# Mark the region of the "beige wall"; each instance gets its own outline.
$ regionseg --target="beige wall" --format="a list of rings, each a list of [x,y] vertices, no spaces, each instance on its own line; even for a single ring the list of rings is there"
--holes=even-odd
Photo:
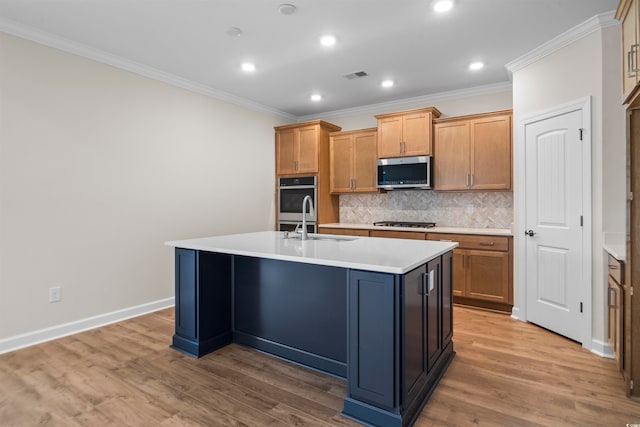
[[[362,129],[369,128],[378,126],[374,115],[428,107],[436,107],[442,114],[441,118],[481,113],[508,109],[512,109],[512,90],[493,93],[473,96],[466,96],[458,98],[437,100],[430,102],[422,101],[415,103],[408,101],[399,106],[384,106],[368,108],[366,113],[345,113],[329,114],[323,119],[342,127],[343,131]]]
[[[624,231],[625,223],[624,216],[625,158],[624,112],[620,104],[620,26],[613,26],[594,32],[518,71],[513,74],[513,98],[515,141],[515,154],[517,158],[522,151],[519,138],[518,123],[523,116],[533,114],[589,96],[592,100],[592,234],[593,283],[592,338],[605,343],[606,302],[605,297],[605,276],[602,235],[604,231]],[[522,187],[518,179],[518,171],[515,171],[515,196],[516,218],[520,215],[519,191]],[[516,265],[515,301],[518,305],[519,294],[521,265]]]
[[[285,123],[282,119],[248,110],[137,75],[13,37],[0,34],[0,339],[173,296],[173,252],[163,241],[226,233],[274,229],[274,125]],[[62,286],[62,302],[48,303],[48,287]]]

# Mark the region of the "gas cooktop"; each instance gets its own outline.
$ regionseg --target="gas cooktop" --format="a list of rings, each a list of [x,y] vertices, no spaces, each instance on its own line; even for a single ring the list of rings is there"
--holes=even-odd
[[[431,228],[436,226],[436,223],[432,222],[416,222],[394,221],[379,221],[372,224],[375,226],[383,226],[400,227],[423,228]]]

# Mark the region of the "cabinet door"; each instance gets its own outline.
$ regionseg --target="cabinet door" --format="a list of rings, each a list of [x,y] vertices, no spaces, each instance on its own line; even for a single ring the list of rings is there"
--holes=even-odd
[[[434,167],[434,189],[443,191],[446,190],[467,190],[470,182],[470,156],[469,152],[470,146],[469,123],[467,120],[462,122],[442,123],[436,124],[435,129]]]
[[[511,115],[489,117],[484,119],[473,120],[470,122],[471,148],[470,171],[471,177],[470,188],[476,190],[511,190],[512,151],[511,122]]]
[[[623,347],[622,346],[622,315],[623,311],[621,305],[623,300],[622,296],[622,287],[616,283],[610,275],[608,281],[608,342],[610,347],[613,351],[618,368],[622,370]]]
[[[410,272],[402,277],[402,290],[404,298],[404,311],[405,375],[405,402],[411,402],[420,391],[426,379],[427,372],[426,339],[427,335],[426,326],[426,316],[427,312],[424,286],[425,282],[424,278],[427,272],[425,265]]]
[[[454,249],[453,254],[453,295],[458,296],[465,296],[466,277],[465,258],[466,251],[459,249]]]
[[[349,315],[348,390],[349,397],[386,409],[393,409],[396,403],[394,386],[396,382],[394,362],[396,360],[395,331],[396,320],[394,300],[398,302],[395,287],[394,275],[351,270],[349,284]]]
[[[278,131],[276,134],[276,170],[277,174],[288,174],[295,173],[295,148],[294,150],[295,132],[294,128],[288,130]]]
[[[408,156],[431,155],[431,113],[416,113],[403,116],[403,137],[402,142],[404,143],[402,156]]]
[[[509,303],[509,296],[508,292],[509,280],[509,254],[505,252],[473,250],[468,250],[465,255],[466,267],[466,279],[465,296],[485,300],[503,303]]]
[[[298,149],[297,158],[298,162],[297,166],[296,173],[316,173],[318,170],[318,141],[319,135],[317,126],[313,125],[311,126],[303,127],[298,129],[297,142]]]
[[[353,166],[354,192],[377,192],[377,177],[376,154],[376,133],[372,132],[367,134],[353,135],[353,147],[354,153]]]
[[[383,230],[370,230],[370,237],[396,238],[402,239],[425,240],[426,238],[426,233],[422,232],[399,231]]]
[[[198,309],[196,273],[197,275],[196,255],[196,251],[184,249],[176,248],[175,253],[175,293],[176,297],[175,316],[175,326],[176,334],[187,339],[195,340],[198,335],[197,327]]]
[[[403,124],[401,115],[378,120],[378,130],[377,134],[378,144],[378,158],[398,157],[402,155],[400,149],[403,136]]]
[[[633,90],[638,80],[638,74],[637,70],[639,65],[640,54],[637,43],[638,23],[638,0],[631,1],[627,12],[623,17],[621,21],[622,25],[622,37],[623,71],[623,100],[626,100]]]
[[[442,315],[441,310],[442,305],[441,298],[441,259],[437,258],[427,263],[427,303],[427,366],[429,372],[435,364],[442,351],[441,318]]]
[[[349,135],[330,137],[330,193],[349,193],[352,189],[352,175],[353,153],[353,148],[352,137]]]
[[[336,228],[332,228],[320,227],[318,233],[321,234],[345,235],[352,236],[358,236],[369,237],[369,229],[356,229]]]

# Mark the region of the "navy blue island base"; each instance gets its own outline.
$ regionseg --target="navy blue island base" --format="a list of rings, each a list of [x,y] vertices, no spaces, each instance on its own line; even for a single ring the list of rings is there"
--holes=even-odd
[[[187,249],[175,248],[175,294],[176,298],[175,331],[172,347],[195,357],[203,356],[233,342],[260,350],[311,368],[347,379],[347,390],[342,415],[365,425],[400,427],[412,425],[455,355],[453,348],[452,289],[453,257],[450,251],[405,274],[392,274],[321,265]]]

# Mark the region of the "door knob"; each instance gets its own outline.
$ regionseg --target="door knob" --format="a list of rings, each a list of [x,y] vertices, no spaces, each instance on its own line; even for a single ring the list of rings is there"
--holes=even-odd
[[[530,237],[535,235],[536,234],[533,230],[529,229],[531,230],[525,231],[525,235],[531,236]]]

